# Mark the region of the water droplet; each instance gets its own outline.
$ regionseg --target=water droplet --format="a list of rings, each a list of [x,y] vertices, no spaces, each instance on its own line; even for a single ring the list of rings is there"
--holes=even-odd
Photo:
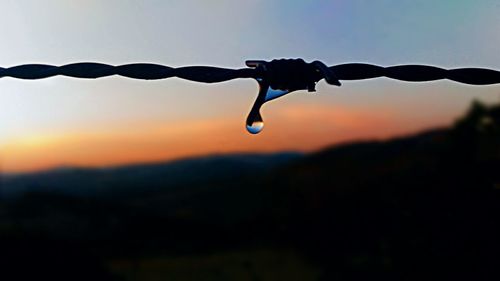
[[[248,117],[247,122],[246,128],[249,133],[253,134],[257,134],[261,132],[264,126],[264,123],[259,111],[255,112],[257,113],[250,113]]]
[[[257,134],[261,132],[264,126],[264,122],[262,121],[255,121],[250,125],[247,124],[246,127],[247,131],[252,134]]]

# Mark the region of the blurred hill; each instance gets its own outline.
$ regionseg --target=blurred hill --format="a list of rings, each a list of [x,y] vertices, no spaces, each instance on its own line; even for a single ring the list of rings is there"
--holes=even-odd
[[[301,157],[301,153],[289,152],[288,153],[266,154],[241,154],[210,156],[199,158],[185,159],[169,162],[98,169],[66,167],[47,171],[16,175],[5,175],[3,181],[4,186],[1,195],[6,198],[19,196],[26,193],[32,192],[55,193],[75,196],[98,197],[121,194],[151,191],[157,188],[191,186],[210,183],[230,181],[244,177],[252,177],[256,171],[266,172],[275,167]]]
[[[292,235],[295,243],[329,269],[324,280],[359,280],[363,279],[406,280],[494,280],[497,275],[500,245],[500,106],[488,107],[476,102],[464,118],[458,120],[452,128],[431,131],[413,136],[382,142],[365,142],[336,147],[308,156],[297,163],[275,174],[272,181],[274,210],[278,223],[282,223]]]
[[[129,280],[210,280],[199,276],[213,276],[213,280],[294,280],[300,276],[301,280],[425,280],[429,279],[446,280],[456,279],[490,280],[497,272],[500,256],[500,106],[486,106],[476,102],[466,115],[450,128],[433,130],[416,135],[387,141],[368,141],[333,147],[308,155],[289,153],[273,155],[235,155],[185,160],[171,163],[103,169],[68,169],[4,178],[0,204],[0,235],[4,247],[15,253],[14,243],[45,243],[66,249],[73,247],[85,257],[91,256],[103,266],[116,273],[114,277]],[[195,272],[198,267],[201,275],[180,274],[173,265],[181,261],[194,266],[186,271]],[[154,263],[163,266],[141,267],[141,260],[157,259]],[[55,259],[50,253],[43,252],[48,260]],[[241,264],[235,265],[233,260],[240,260]],[[270,260],[265,265],[258,260]]]

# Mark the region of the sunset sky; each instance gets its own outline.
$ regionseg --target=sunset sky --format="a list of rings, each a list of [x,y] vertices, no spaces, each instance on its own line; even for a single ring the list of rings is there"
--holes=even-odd
[[[319,83],[315,94],[300,91],[269,103],[264,108],[265,130],[257,136],[246,133],[244,121],[257,93],[257,83],[249,78],[214,84],[200,84],[175,78],[156,81],[142,81],[113,76],[96,80],[85,80],[62,77],[31,81],[0,78],[0,172],[24,172],[63,166],[83,166],[100,167],[233,152],[314,151],[333,144],[364,139],[381,139],[413,133],[429,128],[450,125],[476,99],[491,103],[500,102],[500,85],[477,87],[446,81],[426,83],[407,83],[386,79],[345,82],[341,88]],[[463,1],[456,0],[330,1],[240,1],[218,0],[208,1],[174,0],[168,1],[82,0],[6,1],[0,3],[1,42],[0,47],[0,68],[29,63],[61,65],[74,62],[91,61],[116,65],[135,62],[151,62],[175,67],[190,65],[210,65],[233,68],[243,68],[245,59],[303,58],[307,61],[320,60],[329,65],[351,62],[365,62],[387,66],[401,64],[429,64],[448,68],[481,67],[500,69],[500,4],[499,0]]]

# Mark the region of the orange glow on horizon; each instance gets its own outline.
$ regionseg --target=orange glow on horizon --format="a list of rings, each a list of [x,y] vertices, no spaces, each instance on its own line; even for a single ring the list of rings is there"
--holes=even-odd
[[[363,139],[385,138],[398,134],[403,134],[422,129],[422,124],[410,126],[398,120],[392,112],[355,111],[329,106],[286,106],[264,113],[267,128],[259,135],[251,135],[246,132],[241,120],[216,119],[175,123],[147,124],[125,128],[114,128],[104,131],[89,130],[76,133],[63,132],[51,135],[35,135],[11,141],[1,147],[2,163],[2,171],[10,173],[36,171],[62,166],[97,167],[114,166],[127,164],[153,162],[205,155],[244,152],[313,151],[337,143]]]

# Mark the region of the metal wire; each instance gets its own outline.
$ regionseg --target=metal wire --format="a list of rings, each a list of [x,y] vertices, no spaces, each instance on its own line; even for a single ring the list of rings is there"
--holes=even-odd
[[[41,79],[59,75],[77,78],[91,79],[116,75],[136,79],[151,80],[164,79],[172,77],[176,77],[193,81],[207,83],[213,83],[226,81],[238,78],[262,78],[263,74],[254,68],[232,69],[204,66],[193,66],[174,68],[162,65],[143,63],[130,64],[115,66],[100,63],[84,62],[58,66],[38,64],[29,64],[0,69],[0,78],[7,77],[22,79]],[[500,72],[495,70],[477,68],[445,69],[432,66],[420,65],[405,65],[386,67],[368,64],[354,63],[348,63],[329,67],[335,74],[339,80],[357,80],[383,77],[412,82],[420,82],[447,79],[471,85],[483,85],[500,83]]]
[[[384,67],[369,64],[351,63],[329,67],[340,80],[357,80],[381,77],[386,77],[399,80],[411,82],[420,82],[447,79],[467,84],[476,85],[484,85],[500,83],[500,72],[494,70],[478,68],[468,68],[452,69],[448,70],[432,66],[420,65],[402,65],[398,66]]]
[[[221,82],[238,78],[255,78],[255,70],[250,68],[242,69],[229,69],[205,66],[194,66],[175,68],[156,64],[140,63],[115,66],[98,63],[85,62],[83,63],[77,63],[60,66],[45,65],[39,64],[31,64],[16,66],[8,68],[0,68],[0,78],[5,77],[11,77],[21,79],[41,79],[58,75],[78,78],[91,79],[117,75],[135,79],[150,80],[166,79],[172,77],[177,77],[198,82],[211,83]]]

